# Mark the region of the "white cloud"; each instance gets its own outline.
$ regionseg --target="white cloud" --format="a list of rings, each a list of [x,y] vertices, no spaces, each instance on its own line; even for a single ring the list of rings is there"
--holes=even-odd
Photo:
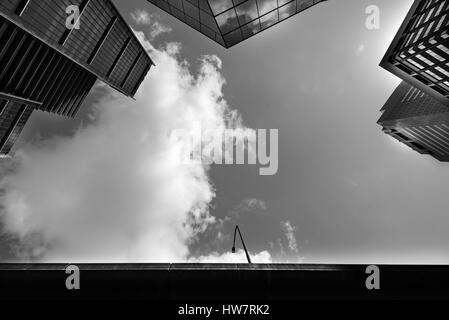
[[[177,140],[172,139],[170,133],[177,128],[192,131],[202,128],[212,133],[241,122],[236,112],[230,112],[222,94],[222,88],[225,82],[219,71],[222,62],[215,56],[204,56],[197,76],[191,74],[179,55],[179,45],[171,43],[163,50],[156,50],[144,38],[143,33],[137,32],[157,65],[143,83],[134,101],[111,91],[94,106],[95,121],[80,128],[72,137],[55,137],[25,147],[17,152],[12,172],[8,170],[0,182],[0,216],[5,232],[18,239],[20,251],[24,258],[35,258],[45,261],[96,262],[185,262],[189,256],[189,245],[198,234],[217,220],[209,214],[209,205],[215,194],[208,176],[208,168],[200,164],[185,165],[179,161],[182,148]],[[262,251],[254,257],[268,258],[268,254]]]
[[[247,263],[247,259],[244,250],[240,249],[235,253],[228,252],[221,254],[215,252],[210,254],[206,256],[201,256],[196,258],[192,258],[189,262],[195,263]],[[250,258],[253,263],[272,263],[271,254],[267,251],[262,251],[256,254],[250,253]]]
[[[137,9],[134,13],[131,13],[131,17],[137,25],[145,25],[150,26],[150,40],[154,40],[157,37],[162,34],[171,32],[172,28],[169,27],[162,24],[156,19],[160,18],[154,14],[150,14],[146,11],[141,9]]]
[[[281,238],[277,238],[275,243],[271,241],[270,246],[271,252],[273,252],[272,256],[272,260],[276,263],[304,263],[305,258],[302,256],[297,255],[298,252],[294,250],[293,253],[295,254],[290,254],[286,252]],[[275,249],[280,249],[278,250]]]
[[[356,51],[356,55],[359,56],[365,51],[365,46],[364,44],[360,44],[357,48]]]
[[[267,207],[266,203],[262,200],[261,200],[254,198],[248,198],[243,201],[243,204],[247,206],[249,209],[260,210],[266,210],[267,208]]]
[[[153,39],[164,33],[167,33],[172,31],[172,29],[170,27],[163,25],[157,21],[153,23],[152,28],[150,34],[150,38]]]
[[[292,225],[290,221],[283,221],[285,222],[281,222],[282,229],[284,232],[286,239],[287,237],[288,245],[289,249],[293,252],[298,253],[298,249],[297,242],[296,238],[294,234],[297,228],[293,226]]]
[[[131,16],[135,23],[139,25],[150,25],[152,21],[151,16],[147,11],[139,9],[138,9],[134,11],[136,12],[131,13]]]
[[[259,213],[264,213],[267,209],[267,204],[262,200],[254,198],[248,198],[246,199],[245,199],[237,205],[234,209],[230,211],[230,215],[235,216],[233,217],[238,217],[242,214],[250,212]]]

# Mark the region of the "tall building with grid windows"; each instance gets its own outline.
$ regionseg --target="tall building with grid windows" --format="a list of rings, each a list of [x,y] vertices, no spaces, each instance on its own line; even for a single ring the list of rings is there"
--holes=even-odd
[[[35,109],[70,117],[74,117],[98,78],[127,96],[133,96],[153,64],[151,59],[123,18],[110,0],[0,0],[0,156],[8,154],[30,116]]]
[[[406,18],[381,63],[382,67],[396,75],[413,86],[423,91],[445,105],[449,106],[449,0],[416,0],[413,4]]]
[[[418,152],[422,154],[428,154],[441,161],[449,162],[449,108],[438,101],[421,90],[412,86],[403,81],[396,89],[384,106],[380,112],[384,112],[378,122],[382,127],[384,132]]]
[[[328,0],[147,0],[155,5],[223,46],[228,48],[282,21],[319,3]]]

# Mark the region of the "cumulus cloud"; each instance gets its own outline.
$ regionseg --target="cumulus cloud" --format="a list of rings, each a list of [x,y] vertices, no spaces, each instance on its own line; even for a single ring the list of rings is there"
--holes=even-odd
[[[152,28],[150,33],[150,37],[151,39],[155,39],[157,37],[162,34],[167,33],[172,31],[171,27],[166,26],[156,21],[156,22],[153,23]]]
[[[284,232],[285,237],[287,238],[288,244],[289,249],[293,252],[298,253],[298,249],[297,242],[294,232],[295,232],[297,228],[293,226],[289,220],[281,222],[282,229]]]
[[[260,210],[266,210],[267,208],[267,207],[266,203],[262,200],[254,198],[248,198],[243,201],[242,204],[249,209],[255,210],[259,209]]]
[[[247,259],[244,250],[240,249],[235,253],[228,252],[220,254],[216,252],[214,252],[206,256],[202,256],[195,258],[190,259],[190,262],[205,263],[247,263]],[[271,254],[267,251],[262,251],[256,254],[250,253],[251,262],[255,263],[272,263]]]
[[[267,209],[267,204],[262,200],[254,198],[249,198],[245,199],[237,205],[234,209],[230,211],[230,215],[235,217],[239,217],[242,214],[251,212],[258,213],[264,213]]]
[[[151,14],[146,11],[141,9],[138,9],[131,13],[131,17],[137,25],[143,25],[150,26],[150,31],[149,35],[151,40],[153,40],[160,35],[166,33],[173,31],[170,27],[162,24],[158,20],[158,16],[154,14]]]
[[[25,260],[89,262],[181,262],[190,260],[189,245],[206,229],[218,221],[209,213],[209,205],[216,194],[208,175],[208,167],[200,163],[184,164],[179,161],[182,146],[170,133],[179,129],[195,132],[200,128],[212,133],[231,127],[243,130],[238,113],[231,112],[221,92],[225,81],[220,73],[221,61],[217,56],[205,56],[201,58],[201,66],[194,76],[180,56],[180,45],[172,43],[156,50],[145,38],[144,33],[136,32],[158,67],[152,69],[136,96],[136,102],[103,87],[106,93],[93,107],[91,123],[83,125],[73,136],[59,136],[26,145],[17,152],[12,165],[0,180],[0,221],[5,233],[17,239],[19,255]],[[197,261],[232,260],[227,255],[212,254]],[[263,252],[255,255],[255,260],[269,258],[269,253]]]
[[[131,16],[135,23],[139,25],[150,25],[152,21],[152,20],[149,13],[147,11],[139,9],[138,9],[131,13]]]

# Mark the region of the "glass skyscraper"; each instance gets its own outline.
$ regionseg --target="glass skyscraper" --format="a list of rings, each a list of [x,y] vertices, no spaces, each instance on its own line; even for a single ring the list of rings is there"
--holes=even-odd
[[[319,3],[328,0],[147,0],[223,46],[228,48],[290,17]]]
[[[449,106],[449,0],[416,0],[381,63],[381,66],[415,87],[425,92],[443,104]]]
[[[449,18],[449,0],[416,0],[411,8],[382,61],[380,65],[387,70],[400,77],[403,81],[394,92],[382,109],[383,114],[378,122],[382,127],[384,132],[422,154],[428,154],[441,161],[449,161]]]
[[[0,8],[0,155],[8,154],[31,114],[36,109],[71,117],[76,115],[84,99],[95,83],[99,79],[127,96],[133,96],[153,64],[151,59],[121,15],[110,0],[1,0]],[[77,15],[71,16],[74,12],[69,8],[77,8]]]
[[[428,154],[441,161],[449,161],[449,108],[438,101],[421,90],[410,85],[403,81],[397,88],[381,110],[383,113],[378,122],[382,127],[384,132],[418,152],[422,154]]]

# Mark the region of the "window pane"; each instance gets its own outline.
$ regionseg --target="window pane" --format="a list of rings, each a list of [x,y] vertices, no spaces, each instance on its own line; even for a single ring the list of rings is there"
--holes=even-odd
[[[170,5],[171,5],[177,8],[178,9],[182,10],[183,9],[181,0],[169,0]]]
[[[209,0],[210,5],[214,14],[215,15],[216,15],[234,6],[232,0]]]
[[[224,39],[227,45],[227,46],[231,46],[237,43],[242,40],[242,37],[240,29],[237,29],[227,35],[224,36]]]
[[[199,10],[198,8],[194,6],[190,3],[186,1],[184,1],[184,11],[186,14],[187,15],[199,21]]]
[[[208,3],[207,0],[199,0],[199,7],[203,10],[210,14],[212,14],[212,12],[211,11]]]
[[[186,16],[186,21],[189,25],[198,30],[200,30],[200,23],[196,20],[193,19],[188,16]]]
[[[314,4],[314,1],[312,0],[297,0],[297,12],[299,12],[309,7]]]
[[[163,0],[156,0],[156,5],[161,8],[169,12],[171,12],[168,10],[170,10],[168,2]]]
[[[191,4],[191,3],[184,0],[184,10],[185,14],[190,16],[196,20],[200,21],[200,14],[199,9]]]
[[[198,7],[198,0],[186,0],[188,1],[196,7]]]
[[[280,8],[279,9],[279,19],[282,20],[287,18],[291,16],[296,13],[296,5],[295,1],[292,2]]]
[[[171,11],[173,15],[182,21],[186,21],[184,19],[184,15],[183,11],[179,10],[176,8],[172,6],[171,7]]]
[[[222,34],[225,34],[239,26],[238,23],[236,14],[234,9],[227,11],[216,17],[217,22]]]
[[[245,39],[259,32],[260,30],[260,26],[259,19],[257,19],[244,26],[241,27],[242,32],[243,36]]]
[[[215,40],[215,35],[216,33],[212,30],[203,25],[201,25],[201,32],[213,40]]]
[[[259,15],[263,15],[273,10],[277,7],[277,0],[257,0]]]
[[[203,24],[215,31],[218,32],[218,27],[217,27],[215,19],[210,15],[206,14],[204,11],[200,10],[200,20],[201,24]]]
[[[274,24],[278,22],[278,14],[277,10],[276,10],[260,18],[261,25],[262,29],[265,29]]]
[[[278,6],[281,6],[293,0],[278,0]]]
[[[227,46],[226,45],[222,37],[220,37],[222,36],[217,34],[217,38],[216,41],[223,46]]]
[[[257,7],[256,4],[256,0],[250,0],[236,7],[236,10],[239,21],[242,25],[255,19],[258,17]]]
[[[243,2],[247,1],[245,0],[233,0],[234,6],[236,6]]]

